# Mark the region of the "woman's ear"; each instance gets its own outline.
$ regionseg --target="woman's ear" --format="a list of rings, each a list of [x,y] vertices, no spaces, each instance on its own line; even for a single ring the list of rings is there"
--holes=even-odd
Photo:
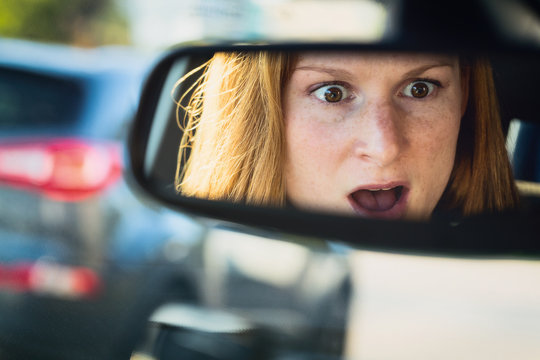
[[[469,94],[470,78],[470,67],[468,66],[463,66],[461,70],[461,95],[462,93],[461,100],[461,116],[463,117],[467,108]]]

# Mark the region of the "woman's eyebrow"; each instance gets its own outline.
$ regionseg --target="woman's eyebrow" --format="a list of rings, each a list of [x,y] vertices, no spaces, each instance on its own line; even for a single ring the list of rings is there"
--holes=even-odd
[[[439,63],[426,64],[408,71],[402,76],[406,78],[410,77],[414,77],[420,75],[425,72],[433,68],[444,67],[448,67],[453,68],[454,64],[450,62],[437,62]]]
[[[329,74],[335,77],[352,78],[353,78],[353,74],[347,70],[343,69],[336,68],[332,68],[321,66],[309,65],[305,65],[307,66],[301,66],[294,69],[295,70],[312,71]]]

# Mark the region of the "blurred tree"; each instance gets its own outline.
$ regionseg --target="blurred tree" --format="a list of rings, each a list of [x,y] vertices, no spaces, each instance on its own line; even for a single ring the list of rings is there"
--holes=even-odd
[[[117,0],[0,0],[0,36],[22,38],[39,41],[68,43],[73,45],[89,47],[108,44],[129,44],[129,33],[127,17],[122,11]]]

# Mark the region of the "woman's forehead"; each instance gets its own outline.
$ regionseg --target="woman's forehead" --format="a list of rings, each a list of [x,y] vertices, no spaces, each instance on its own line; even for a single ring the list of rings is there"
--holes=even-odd
[[[459,66],[458,56],[453,54],[415,53],[367,52],[326,52],[320,51],[318,52],[308,52],[300,53],[297,59],[296,68],[301,68],[307,66],[360,66],[364,64],[372,66],[375,65],[391,65],[395,66],[399,65],[408,66],[434,65],[438,64],[442,65]]]

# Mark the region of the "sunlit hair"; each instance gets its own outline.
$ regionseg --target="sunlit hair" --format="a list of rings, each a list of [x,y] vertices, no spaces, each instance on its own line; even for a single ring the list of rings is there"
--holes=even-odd
[[[203,76],[196,84],[196,88],[187,109],[187,117],[180,149],[179,164],[186,161],[183,171],[177,170],[176,188],[184,195],[215,199],[239,201],[254,204],[264,204],[282,206],[285,202],[285,183],[283,175],[284,151],[284,131],[282,109],[282,86],[290,76],[293,66],[292,56],[284,53],[252,52],[248,53],[218,53],[211,59]]]
[[[180,147],[176,180],[176,188],[183,195],[248,203],[281,206],[286,205],[286,192],[284,174],[285,153],[286,149],[282,99],[283,90],[294,69],[296,56],[290,53],[266,52],[240,52],[236,53],[218,53],[204,66],[204,73],[192,86],[193,93],[187,107],[179,106],[178,121],[184,132]],[[487,61],[479,59],[461,59],[462,80],[468,81],[468,105],[461,124],[454,167],[447,187],[435,211],[451,211],[464,215],[507,210],[517,206],[518,198],[506,152],[491,68]]]

